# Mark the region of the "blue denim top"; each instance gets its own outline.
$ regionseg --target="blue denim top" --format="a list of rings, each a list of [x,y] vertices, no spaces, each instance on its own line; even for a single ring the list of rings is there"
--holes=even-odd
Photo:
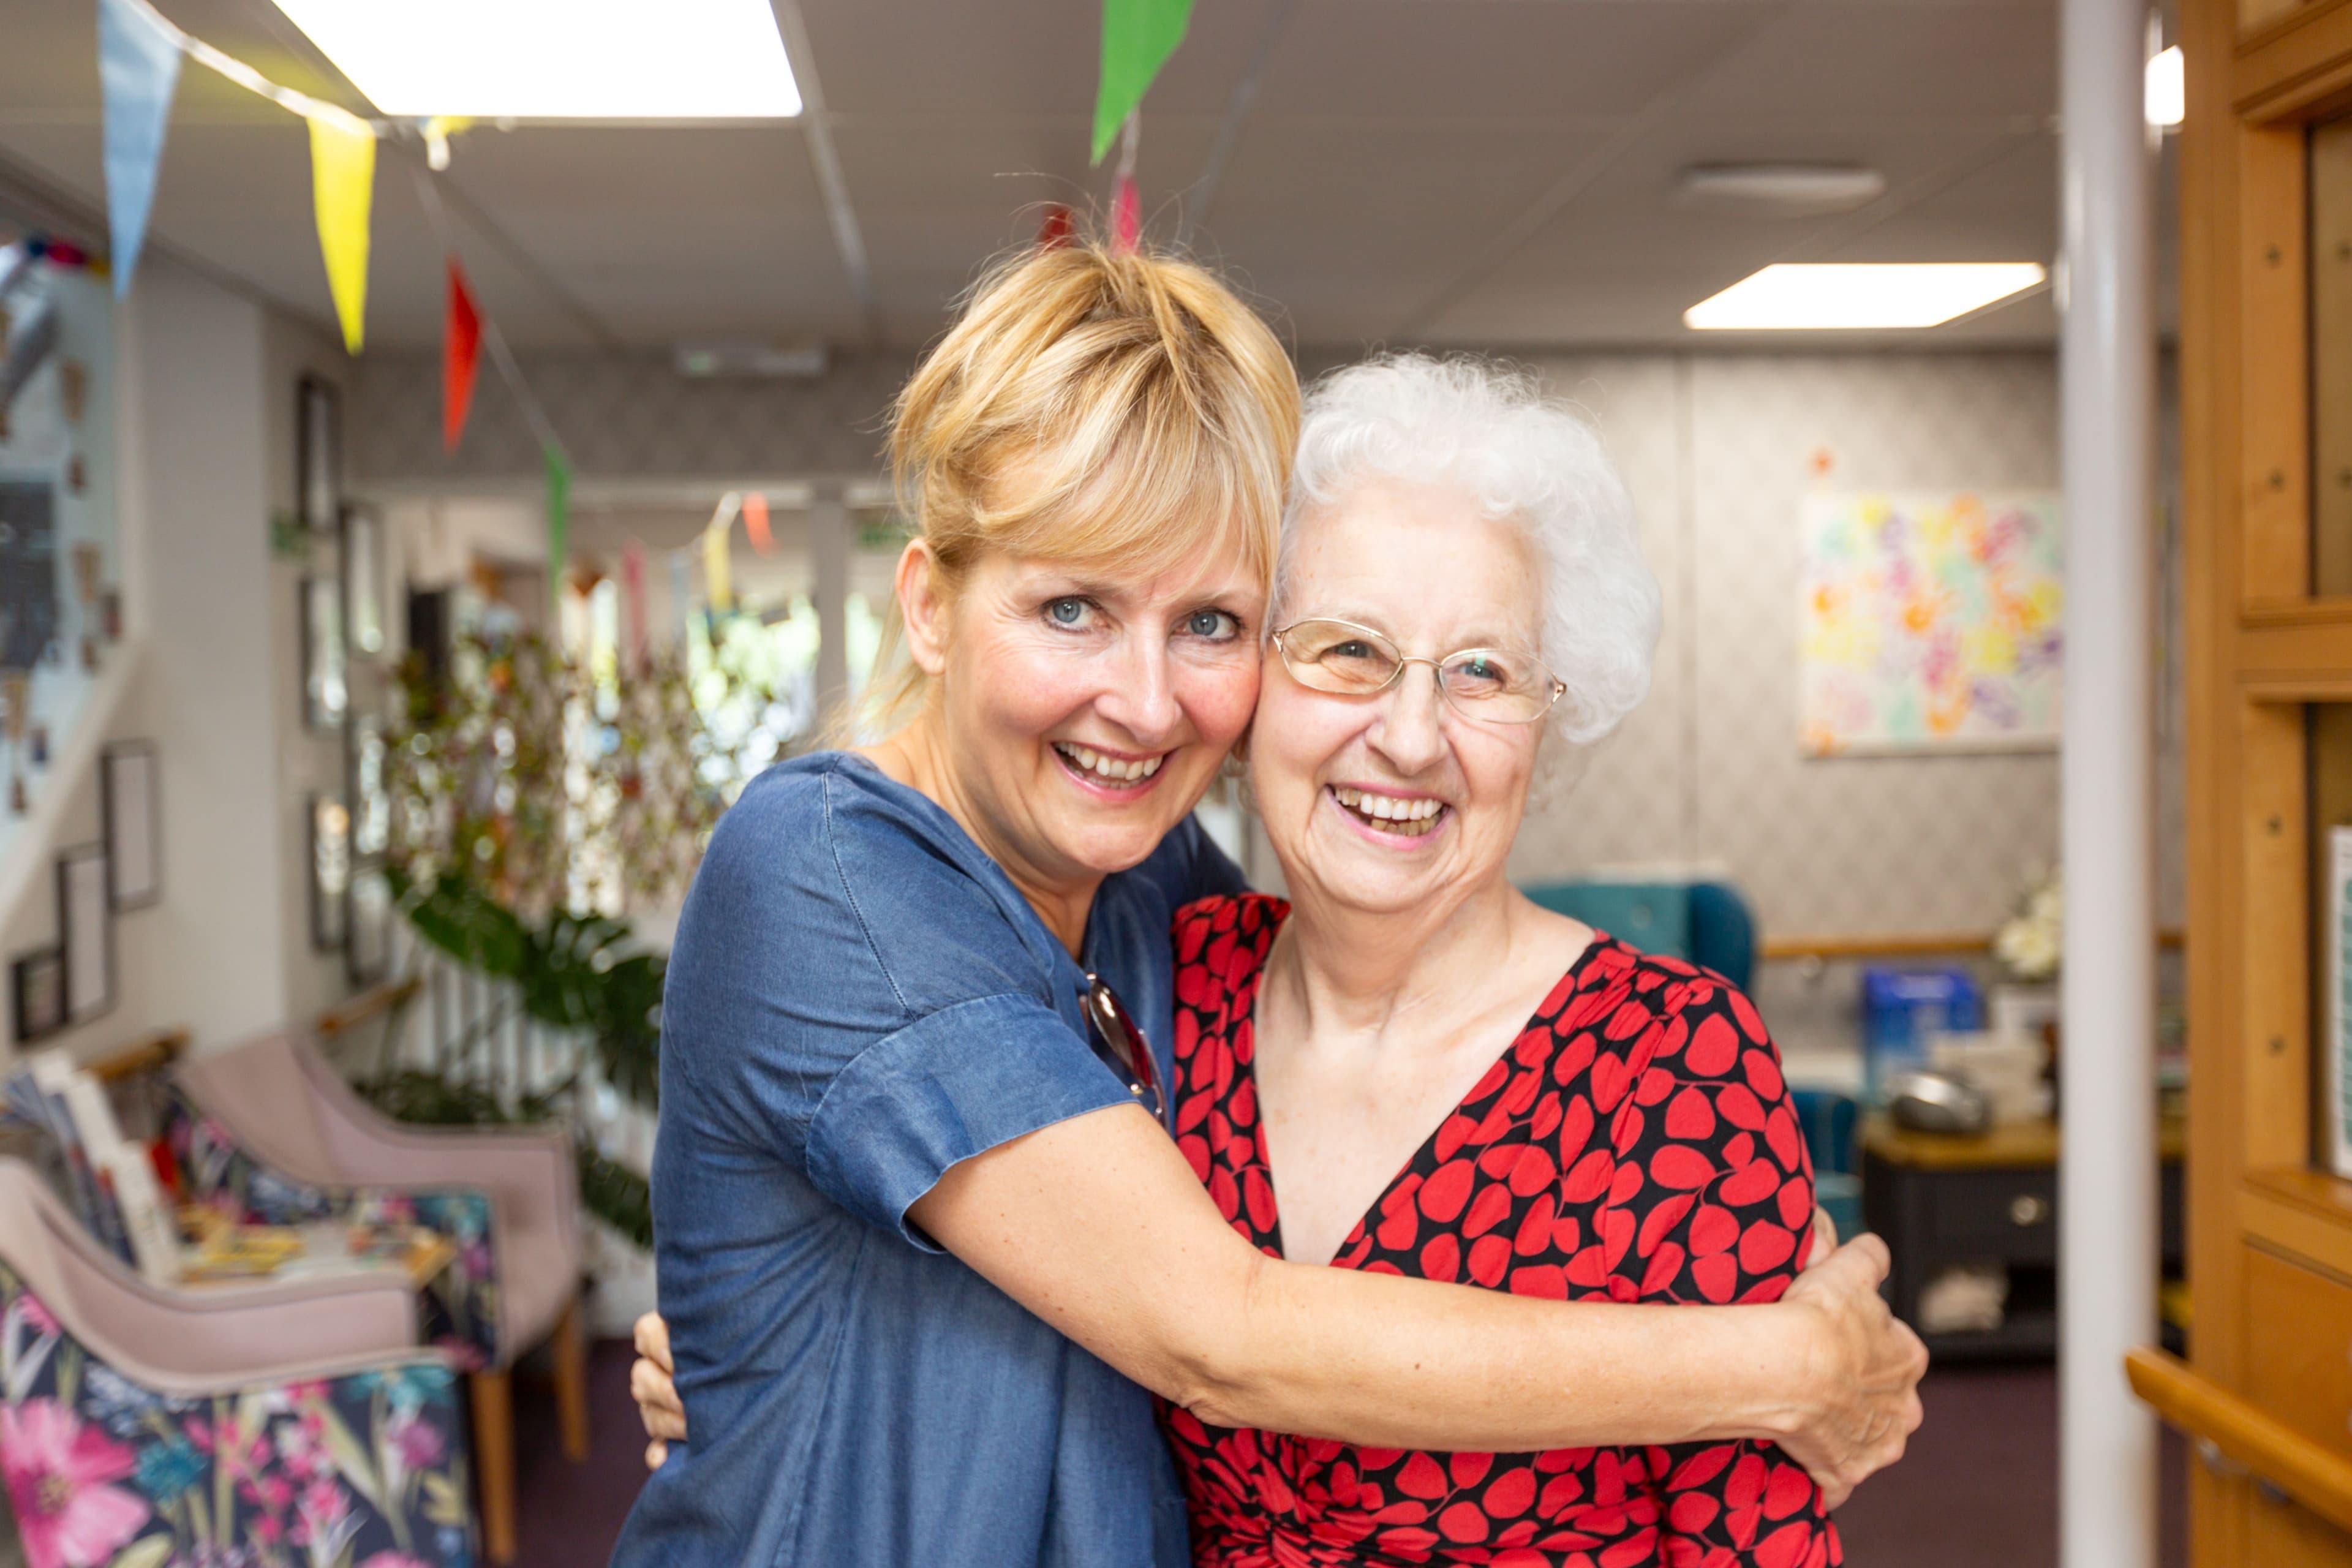
[[[614,1568],[779,1568],[784,1564],[988,1568],[1181,1568],[1188,1557],[1182,1502],[1145,1392],[1038,1320],[924,1236],[905,1213],[952,1165],[1014,1137],[1133,1097],[1091,1045],[1078,1009],[1084,973],[1002,871],[939,805],[854,755],[829,752],[784,763],[756,778],[721,820],[684,907],[664,996],[660,1122],[652,1174],[659,1305],[670,1326],[690,1436],[645,1486],[614,1550]],[[1189,818],[1138,868],[1106,879],[1091,910],[1083,957],[1121,996],[1171,1080],[1171,914],[1192,899],[1241,889],[1240,873]]]

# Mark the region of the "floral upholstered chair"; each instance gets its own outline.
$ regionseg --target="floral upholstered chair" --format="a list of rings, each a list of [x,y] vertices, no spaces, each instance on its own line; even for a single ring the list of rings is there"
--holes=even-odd
[[[0,1465],[29,1568],[465,1568],[474,1563],[466,1441],[451,1362],[416,1343],[414,1300],[399,1269],[367,1270],[257,1286],[174,1291],[150,1286],[94,1243],[22,1162],[0,1159]]]
[[[175,1068],[167,1098],[166,1132],[187,1198],[216,1205],[245,1223],[299,1224],[320,1220],[419,1224],[448,1237],[457,1258],[425,1299],[428,1332],[469,1371],[486,1552],[494,1563],[510,1561],[514,1549],[510,1367],[521,1353],[551,1338],[563,1444],[569,1458],[583,1460],[587,1451],[585,1343],[578,1305],[582,1234],[575,1158],[566,1135],[551,1130],[415,1127],[377,1114],[310,1046],[282,1035],[185,1058]]]

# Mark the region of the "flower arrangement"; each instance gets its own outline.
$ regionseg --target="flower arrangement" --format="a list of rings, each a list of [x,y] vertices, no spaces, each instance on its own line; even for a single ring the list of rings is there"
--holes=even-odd
[[[2062,965],[2063,947],[2063,900],[2062,873],[2054,868],[2030,889],[2020,902],[2017,912],[1996,931],[1993,946],[1994,954],[2016,981],[2031,984],[2046,983],[2056,976]]]

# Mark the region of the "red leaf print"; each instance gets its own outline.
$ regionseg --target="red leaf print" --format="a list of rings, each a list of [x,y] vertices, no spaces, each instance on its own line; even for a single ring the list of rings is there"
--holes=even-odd
[[[1645,1114],[1635,1102],[1629,1099],[1622,1104],[1612,1120],[1611,1131],[1612,1148],[1622,1154],[1631,1150],[1640,1142],[1646,1121]]]
[[[1814,1206],[1813,1195],[1809,1184],[1801,1177],[1791,1177],[1781,1188],[1778,1195],[1779,1213],[1783,1222],[1793,1230],[1807,1223]]]
[[[1229,1170],[1220,1167],[1212,1173],[1209,1184],[1210,1193],[1222,1215],[1230,1222],[1237,1216],[1239,1205],[1236,1185]]]
[[[1541,1073],[1529,1070],[1516,1077],[1499,1102],[1513,1117],[1522,1114],[1534,1103],[1541,1083]]]
[[[1181,1101],[1178,1108],[1175,1125],[1179,1134],[1191,1131],[1199,1127],[1208,1116],[1213,1103],[1213,1092],[1204,1089],[1200,1092]]]
[[[1505,1062],[1498,1059],[1491,1065],[1464,1100],[1464,1106],[1475,1104],[1496,1091],[1504,1082],[1509,1070]]]
[[[1476,1125],[1474,1120],[1458,1112],[1448,1117],[1438,1131],[1435,1141],[1435,1153],[1441,1161],[1450,1160],[1462,1146]]]
[[[1382,1221],[1375,1232],[1376,1239],[1382,1249],[1390,1251],[1407,1251],[1414,1246],[1418,1236],[1418,1215],[1411,1204],[1402,1205]]]
[[[1702,1294],[1710,1303],[1722,1304],[1729,1300],[1736,1287],[1738,1275],[1737,1263],[1729,1254],[1722,1253],[1696,1259],[1691,1266],[1691,1273]]]
[[[1586,1033],[1577,1035],[1568,1042],[1552,1066],[1553,1081],[1565,1087],[1582,1074],[1595,1058],[1597,1048],[1596,1036]]]
[[[1706,1139],[1714,1133],[1717,1121],[1716,1110],[1706,1093],[1696,1087],[1688,1087],[1675,1096],[1665,1114],[1664,1131],[1670,1138],[1692,1141]]]
[[[1550,1153],[1541,1145],[1530,1144],[1520,1150],[1508,1179],[1509,1190],[1517,1196],[1528,1196],[1552,1185],[1558,1178],[1558,1168]]]
[[[1536,1486],[1533,1472],[1523,1467],[1515,1467],[1497,1479],[1486,1493],[1483,1502],[1487,1514],[1496,1519],[1511,1519],[1527,1512],[1535,1500]]]
[[[1736,1030],[1719,1016],[1710,1015],[1698,1022],[1684,1055],[1685,1065],[1689,1071],[1707,1077],[1718,1077],[1727,1072],[1738,1060],[1739,1041]]]
[[[1548,1519],[1556,1517],[1559,1512],[1578,1500],[1584,1493],[1583,1480],[1573,1472],[1558,1475],[1544,1484],[1538,1500],[1538,1510]]]
[[[1601,1214],[1596,1222],[1605,1245],[1606,1269],[1614,1271],[1631,1247],[1636,1231],[1636,1220],[1629,1210],[1612,1207]]]
[[[1604,1549],[1598,1558],[1602,1568],[1629,1568],[1651,1560],[1655,1550],[1657,1530],[1652,1525]]]
[[[1274,1229],[1276,1218],[1274,1195],[1263,1172],[1255,1165],[1245,1170],[1244,1176],[1244,1195],[1252,1226],[1259,1234],[1268,1234]]]
[[[1601,1246],[1596,1245],[1586,1247],[1573,1256],[1564,1270],[1570,1283],[1590,1288],[1601,1288],[1607,1279],[1607,1268]]]
[[[1730,1009],[1738,1020],[1742,1030],[1749,1039],[1759,1045],[1765,1043],[1768,1037],[1764,1024],[1749,998],[1737,989],[1727,988],[1726,994]]]
[[[1454,1486],[1459,1489],[1475,1487],[1486,1479],[1492,1469],[1494,1456],[1490,1453],[1461,1452],[1451,1455],[1447,1462],[1447,1468]]]
[[[1208,1179],[1210,1165],[1210,1154],[1205,1140],[1196,1134],[1188,1134],[1177,1140],[1180,1151],[1192,1169],[1197,1179],[1205,1183]]]
[[[1422,1271],[1426,1278],[1443,1282],[1454,1282],[1458,1277],[1460,1262],[1460,1247],[1458,1240],[1450,1233],[1444,1233],[1433,1238],[1423,1247],[1421,1255]]]
[[[1776,1194],[1781,1181],[1780,1172],[1768,1160],[1758,1159],[1727,1179],[1717,1190],[1717,1196],[1726,1204],[1735,1206],[1748,1206]]]
[[[1439,1531],[1449,1540],[1464,1543],[1484,1542],[1489,1532],[1489,1522],[1485,1513],[1474,1503],[1461,1500],[1441,1511],[1438,1521]]]
[[[1642,1167],[1637,1162],[1626,1161],[1620,1165],[1612,1182],[1608,1200],[1610,1206],[1621,1205],[1630,1203],[1641,1191],[1645,1184],[1645,1177]]]
[[[1590,1152],[1570,1170],[1563,1184],[1562,1196],[1574,1203],[1591,1202],[1607,1189],[1614,1173],[1614,1160],[1608,1151],[1596,1149]]]
[[[1673,1091],[1675,1081],[1673,1076],[1662,1068],[1653,1067],[1643,1074],[1635,1096],[1637,1102],[1644,1106],[1654,1106],[1664,1100]]]
[[[1611,1017],[1604,1030],[1605,1037],[1612,1041],[1622,1041],[1638,1034],[1650,1023],[1652,1016],[1648,1007],[1627,998]]]
[[[1713,1498],[1701,1493],[1686,1491],[1677,1498],[1669,1509],[1668,1519],[1674,1529],[1686,1534],[1695,1534],[1704,1531],[1713,1522],[1721,1510],[1719,1503]]]
[[[1501,1280],[1511,1255],[1510,1245],[1502,1236],[1486,1236],[1473,1243],[1469,1256],[1468,1266],[1471,1276],[1480,1285],[1492,1288]]]
[[[1761,1499],[1768,1479],[1767,1462],[1760,1455],[1751,1452],[1742,1455],[1735,1465],[1725,1492],[1727,1505],[1736,1510],[1745,1508]]]
[[[1679,1491],[1704,1485],[1712,1480],[1727,1467],[1738,1451],[1736,1445],[1727,1443],[1714,1446],[1686,1459],[1673,1471],[1666,1483],[1669,1490]]]
[[[1768,1100],[1780,1100],[1786,1095],[1783,1078],[1778,1064],[1770,1053],[1765,1050],[1750,1050],[1744,1054],[1742,1065],[1748,1082],[1762,1098]]]
[[[1669,1242],[1659,1247],[1652,1257],[1641,1284],[1641,1291],[1645,1296],[1656,1294],[1665,1289],[1678,1275],[1685,1258],[1685,1251],[1679,1244]]]
[[[1238,1127],[1249,1127],[1255,1121],[1255,1092],[1254,1080],[1243,1083],[1229,1099],[1229,1114],[1233,1124]]]
[[[1743,1270],[1750,1274],[1760,1274],[1778,1267],[1793,1254],[1796,1239],[1790,1231],[1767,1220],[1759,1220],[1751,1224],[1743,1234],[1738,1249],[1739,1263]]]
[[[1580,1245],[1581,1232],[1579,1220],[1574,1214],[1560,1215],[1555,1222],[1552,1237],[1552,1245],[1555,1251],[1566,1255],[1573,1254]]]
[[[1815,1496],[1814,1483],[1805,1472],[1795,1466],[1783,1464],[1774,1466],[1764,1496],[1764,1512],[1769,1519],[1784,1519],[1811,1505]]]
[[[1450,1489],[1446,1477],[1436,1460],[1427,1453],[1415,1452],[1407,1458],[1396,1476],[1397,1489],[1409,1497],[1430,1500],[1444,1496]]]
[[[1631,1068],[1622,1058],[1611,1054],[1603,1054],[1595,1060],[1591,1074],[1592,1100],[1597,1109],[1603,1113],[1613,1110],[1622,1097],[1631,1080]]]
[[[1670,1199],[1652,1209],[1642,1223],[1636,1251],[1645,1257],[1654,1250],[1663,1237],[1682,1220],[1696,1201],[1695,1193],[1685,1193],[1680,1196]]]
[[[1759,1568],[1797,1568],[1811,1543],[1812,1529],[1809,1522],[1798,1521],[1784,1526],[1758,1543],[1755,1549],[1755,1559]]]
[[[1549,1028],[1538,1026],[1526,1029],[1515,1039],[1509,1052],[1512,1059],[1521,1068],[1536,1068],[1549,1058],[1552,1036]]]
[[[1473,1185],[1474,1169],[1470,1160],[1458,1158],[1449,1161],[1430,1176],[1421,1188],[1419,1198],[1421,1209],[1431,1220],[1449,1224],[1461,1214]]]
[[[1765,1121],[1765,1109],[1754,1093],[1746,1084],[1725,1085],[1717,1094],[1716,1105],[1722,1116],[1735,1126],[1751,1131],[1761,1131]]]
[[[1705,1256],[1727,1251],[1737,1243],[1740,1227],[1738,1220],[1725,1208],[1709,1204],[1701,1205],[1693,1222],[1690,1234],[1691,1250],[1696,1254]]]
[[[1479,1191],[1470,1206],[1463,1226],[1464,1235],[1473,1238],[1480,1237],[1507,1216],[1511,1205],[1509,1189],[1499,1184],[1490,1184]]]
[[[1383,1549],[1402,1555],[1424,1552],[1436,1542],[1437,1537],[1433,1531],[1419,1528],[1396,1528],[1381,1531],[1379,1540]]]
[[[1694,1147],[1680,1143],[1664,1146],[1652,1157],[1649,1173],[1663,1187],[1688,1192],[1704,1186],[1715,1175],[1715,1167],[1706,1155]]]
[[[1775,1107],[1768,1117],[1765,1131],[1766,1141],[1775,1157],[1785,1170],[1795,1172],[1801,1168],[1803,1146],[1802,1135],[1793,1112],[1786,1104]]]
[[[1518,1226],[1514,1240],[1514,1251],[1521,1257],[1533,1257],[1550,1246],[1556,1210],[1555,1199],[1549,1194],[1543,1194],[1532,1203]]]
[[[1567,1282],[1563,1268],[1555,1263],[1517,1269],[1512,1273],[1509,1289],[1511,1294],[1562,1300],[1567,1300]]]

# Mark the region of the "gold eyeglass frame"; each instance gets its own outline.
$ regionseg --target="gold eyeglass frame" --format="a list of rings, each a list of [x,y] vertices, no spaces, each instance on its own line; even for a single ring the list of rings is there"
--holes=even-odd
[[[1500,648],[1473,647],[1456,650],[1439,658],[1405,656],[1388,635],[1362,625],[1332,616],[1304,617],[1273,633],[1270,637],[1286,668],[1299,684],[1320,694],[1348,697],[1376,697],[1395,685],[1410,664],[1429,665],[1441,701],[1458,715],[1480,722],[1521,725],[1541,722],[1565,693],[1568,687],[1539,658],[1532,661],[1550,681],[1549,698],[1539,710],[1522,720],[1475,711],[1457,701],[1446,688],[1443,677],[1444,667],[1457,659],[1488,654],[1509,659],[1524,657]],[[1362,634],[1395,654],[1397,667],[1381,685],[1360,692],[1332,691],[1306,679],[1283,638],[1290,633],[1309,623],[1336,626]]]

